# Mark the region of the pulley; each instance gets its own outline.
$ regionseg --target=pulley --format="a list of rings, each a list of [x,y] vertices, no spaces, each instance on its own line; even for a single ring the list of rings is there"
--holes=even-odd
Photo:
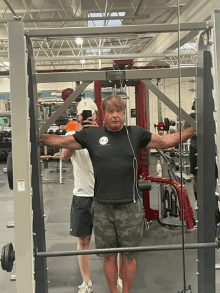
[[[15,262],[15,250],[14,252],[13,247],[12,243],[11,243],[2,247],[1,256],[1,265],[2,269],[8,272],[11,272],[13,268],[14,260]]]

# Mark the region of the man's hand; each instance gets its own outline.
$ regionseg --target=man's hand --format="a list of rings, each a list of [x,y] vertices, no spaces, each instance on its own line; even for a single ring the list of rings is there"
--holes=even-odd
[[[183,127],[183,129],[189,128],[191,125],[187,122],[185,120],[185,123]]]
[[[86,121],[85,119],[82,123],[84,128],[85,127],[89,127],[93,126],[98,127],[98,125],[93,117],[88,117]]]
[[[54,159],[60,159],[60,154],[61,156],[60,150],[58,153],[57,151],[54,155]]]
[[[83,130],[83,126],[82,125],[78,123],[75,130],[77,132],[79,132]]]

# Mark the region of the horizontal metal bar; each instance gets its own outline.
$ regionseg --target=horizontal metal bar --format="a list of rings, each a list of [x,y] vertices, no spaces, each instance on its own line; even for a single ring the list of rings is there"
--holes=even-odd
[[[123,45],[121,46],[106,46],[100,47],[102,46],[86,47],[73,47],[63,48],[65,47],[57,48],[50,48],[52,49],[45,48],[41,49],[44,51],[51,52],[51,51],[55,52],[74,51],[89,51],[100,50],[117,49],[126,49],[132,47],[134,47],[134,45]],[[2,49],[0,52],[0,53],[4,53],[8,52],[8,49]],[[34,52],[35,51],[40,51],[38,50],[42,48],[37,47],[33,47]],[[33,42],[33,39],[32,40]],[[195,53],[196,55],[196,52]],[[2,60],[1,61],[2,63]]]
[[[93,254],[100,254],[107,253],[107,254],[111,253],[130,252],[137,252],[152,251],[156,251],[177,250],[182,250],[184,245],[180,244],[176,244],[172,245],[167,245],[140,247],[120,248],[101,249],[87,250],[66,251],[56,252],[38,252],[35,257],[48,257],[69,256],[80,255]],[[213,248],[217,248],[219,247],[218,243],[213,242],[215,243],[195,243],[185,244],[185,249],[196,249]]]
[[[129,16],[115,16],[97,17],[86,17],[64,18],[39,18],[27,19],[23,19],[23,22],[26,23],[30,23],[49,22],[51,23],[56,22],[68,22],[89,21],[93,21],[110,20],[108,21],[115,20],[127,20],[132,19],[130,20],[141,19],[146,19],[150,18],[150,15],[148,13],[147,15]],[[11,20],[1,20],[0,23],[6,23]],[[7,0],[3,0],[5,1]],[[16,14],[15,16],[17,16]]]
[[[106,71],[78,71],[74,72],[62,72],[56,73],[58,72],[46,73],[37,73],[36,76],[37,83],[63,82],[84,81],[98,80],[102,81],[106,80]],[[159,78],[178,78],[178,68],[164,68],[162,69],[143,69],[125,70],[125,79],[132,80],[139,80]],[[187,77],[196,76],[197,72],[195,67],[187,67],[181,69],[181,77]]]
[[[102,55],[97,55],[99,54],[93,55],[88,55],[72,56],[74,55],[69,56],[41,57],[34,58],[36,62],[45,61],[52,61],[50,62],[57,61],[63,61],[78,60],[82,60],[82,59],[86,60],[105,59],[116,59],[143,58],[153,58],[151,57],[158,58],[174,57],[178,58],[178,55],[176,54],[169,54],[157,53],[141,54],[138,53],[134,54],[116,54],[106,55],[108,54]],[[197,55],[196,54],[196,52],[193,52],[193,54],[190,53],[186,55]],[[179,56],[185,55],[187,54],[185,53],[183,53]],[[71,51],[71,49],[68,50]]]
[[[0,111],[0,117],[11,117],[11,111]]]
[[[157,33],[178,32],[178,24],[152,24],[150,25],[129,25],[123,26],[95,27],[59,28],[53,29],[55,28],[49,28],[43,29],[39,28],[33,29],[28,29],[26,33],[30,38],[35,37],[47,37],[70,36],[75,36],[73,37],[82,36],[103,35],[128,34],[137,33],[135,34],[152,33]],[[208,28],[208,22],[198,22],[194,23],[180,23],[180,30],[183,31],[200,30],[204,30]]]
[[[100,17],[84,17],[66,18],[47,18],[29,19],[23,19],[24,23],[37,22],[51,22],[49,23],[56,22],[60,22],[85,21],[93,21],[110,20],[108,21],[115,20],[134,19],[143,19],[150,18],[150,15],[148,14],[144,14],[146,15],[130,16],[106,16]]]

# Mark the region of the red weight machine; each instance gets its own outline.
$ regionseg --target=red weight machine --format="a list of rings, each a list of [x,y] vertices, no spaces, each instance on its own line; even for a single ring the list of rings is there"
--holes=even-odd
[[[146,97],[150,95],[144,83],[138,80],[113,80],[111,81],[94,81],[95,102],[97,105],[99,113],[102,113],[101,106],[102,98],[101,93],[101,89],[107,87],[112,87],[120,88],[125,86],[135,86],[136,117],[136,125],[138,125],[145,129],[149,129],[148,125],[147,112]],[[149,176],[149,154],[146,150],[142,149],[139,156],[138,173],[138,180],[149,180],[152,182],[156,182],[167,183],[171,184],[176,190],[180,206],[182,206],[182,193],[180,189],[179,182],[175,180],[171,180],[167,178],[160,178]],[[186,221],[188,229],[194,229],[194,221],[192,208],[191,208],[188,196],[187,190],[184,186],[183,190],[184,214],[184,220]],[[150,208],[150,196],[149,191],[144,191],[144,201],[145,215],[148,221],[153,220],[159,217],[159,211]],[[102,115],[99,115],[98,123],[99,127],[103,125],[103,119]],[[179,213],[180,219],[182,218],[181,210]],[[121,65],[121,63],[116,64],[114,59],[115,66]],[[126,64],[123,62],[123,67]]]

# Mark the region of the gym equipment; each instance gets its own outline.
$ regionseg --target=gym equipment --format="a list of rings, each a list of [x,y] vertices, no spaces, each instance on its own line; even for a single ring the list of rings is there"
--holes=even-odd
[[[169,184],[172,186],[172,190],[174,188],[178,198],[178,202],[180,207],[179,211],[179,215],[181,222],[183,219],[185,220],[187,225],[187,229],[190,230],[194,229],[195,223],[193,211],[192,207],[191,207],[189,199],[187,190],[185,186],[182,187],[182,190],[179,181],[175,179],[161,178],[151,176],[147,176],[147,179],[151,181],[151,182],[155,182]],[[183,207],[183,211],[182,213],[182,209]],[[183,202],[182,200],[183,198]]]
[[[36,242],[34,239],[34,258],[51,257],[59,257],[80,255],[95,254],[110,253],[130,252],[153,251],[157,251],[178,250],[182,250],[183,247],[182,244],[164,245],[152,246],[132,247],[112,248],[96,249],[90,250],[92,249],[82,250],[69,251],[47,252],[39,252],[36,246]],[[15,260],[15,252],[11,243],[3,246],[2,250],[1,259],[1,263],[2,269],[8,271],[6,272],[11,272],[13,268],[13,264]],[[194,249],[215,248],[220,248],[220,242],[218,238],[217,242],[209,243],[193,243],[185,244],[185,249]]]
[[[168,132],[170,130],[170,126],[174,126],[176,125],[176,121],[170,120],[168,118],[164,118],[164,121],[159,122],[157,126],[157,124],[154,124],[154,127],[157,127],[159,133],[159,131],[166,131]]]
[[[151,181],[149,180],[141,180],[143,181],[138,181],[138,184],[140,191],[150,191],[151,189]]]
[[[15,250],[14,252],[13,247],[12,243],[11,243],[2,247],[1,256],[1,263],[2,269],[8,272],[11,272],[13,268],[13,264],[15,260]]]
[[[13,167],[12,156],[12,152],[10,152],[8,153],[7,164],[7,171],[8,181],[9,187],[12,191],[13,189]]]
[[[4,160],[7,156],[8,152],[6,151],[1,151],[0,154],[0,160]]]
[[[169,192],[166,186],[163,190],[162,185],[161,183],[161,214],[163,218],[167,218],[168,214],[171,210],[171,202]]]
[[[177,210],[177,197],[176,193],[172,190],[170,194],[171,204],[170,214],[169,215],[177,218],[178,217]]]

